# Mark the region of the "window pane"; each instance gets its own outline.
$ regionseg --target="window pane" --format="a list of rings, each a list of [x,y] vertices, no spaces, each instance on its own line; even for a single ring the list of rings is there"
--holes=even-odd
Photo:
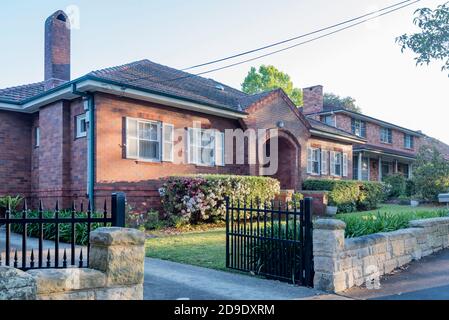
[[[150,139],[153,141],[157,141],[159,140],[158,137],[159,136],[158,131],[158,125],[156,124],[150,124]]]
[[[154,142],[142,140],[139,141],[140,153],[140,157],[144,159],[157,160],[159,159],[159,144],[158,142]]]
[[[146,140],[150,140],[150,126],[152,126],[148,123],[139,122],[139,138],[142,139]]]

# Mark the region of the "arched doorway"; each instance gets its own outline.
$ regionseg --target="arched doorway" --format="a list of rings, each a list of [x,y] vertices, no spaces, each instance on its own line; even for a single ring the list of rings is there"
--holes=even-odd
[[[295,190],[299,188],[300,158],[300,148],[296,139],[289,134],[280,130],[277,139],[277,144],[278,148],[277,153],[277,157],[270,152],[271,148],[270,139],[264,145],[266,155],[271,158],[271,161],[277,161],[277,171],[273,174],[269,174],[267,175],[280,181],[281,189],[291,189]],[[270,163],[262,167],[266,168],[274,163]]]

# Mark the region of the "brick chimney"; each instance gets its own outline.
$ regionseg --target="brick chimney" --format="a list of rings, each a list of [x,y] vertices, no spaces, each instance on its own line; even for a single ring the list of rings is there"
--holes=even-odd
[[[67,15],[63,11],[59,10],[46,19],[45,26],[45,76],[46,90],[51,89],[65,82],[70,81],[70,60],[71,38],[70,23]]]
[[[310,114],[323,111],[324,98],[323,93],[323,87],[322,85],[319,85],[310,87],[303,89],[303,110],[302,110],[304,114]]]

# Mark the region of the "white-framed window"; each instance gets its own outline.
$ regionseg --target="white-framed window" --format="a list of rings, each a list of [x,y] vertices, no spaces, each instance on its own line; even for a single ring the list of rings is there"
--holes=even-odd
[[[203,166],[224,166],[224,133],[217,131],[219,130],[210,129],[188,128],[188,163]]]
[[[159,162],[161,161],[161,122],[129,118],[126,118],[126,157],[129,159],[134,159],[146,161]]]
[[[329,160],[329,152],[326,150],[322,150],[321,153],[321,173],[322,175],[326,175],[328,174]]]
[[[40,146],[40,129],[39,127],[35,127],[34,132],[34,145],[36,148]]]
[[[76,130],[75,128],[76,134],[76,138],[82,138],[87,136],[87,127],[86,114],[83,114],[76,116],[76,120],[75,122]]]
[[[357,136],[361,137],[366,138],[366,122],[363,121],[359,119],[354,119],[354,117],[351,121],[352,133]]]
[[[386,128],[382,127],[380,130],[380,141],[384,143],[392,144],[392,129],[388,128]]]
[[[338,176],[338,177],[342,176],[342,159],[343,157],[341,152],[339,152],[331,151],[330,156],[330,161],[331,175],[334,176]]]
[[[412,135],[404,134],[404,147],[408,149],[414,149],[414,137]]]
[[[321,174],[320,173],[320,157],[321,153],[320,149],[316,148],[308,148],[308,159],[307,170],[308,174],[317,175]]]

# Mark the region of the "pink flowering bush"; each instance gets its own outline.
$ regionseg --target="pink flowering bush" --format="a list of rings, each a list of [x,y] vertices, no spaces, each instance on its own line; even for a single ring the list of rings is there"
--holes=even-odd
[[[225,202],[225,197],[228,196],[236,201],[247,201],[259,199],[261,202],[270,201],[280,192],[280,182],[272,178],[264,177],[221,175],[198,175],[195,176],[170,177],[159,191],[161,196],[163,208],[165,212],[165,218],[180,220],[185,223],[196,224],[200,222],[212,222],[220,220],[224,220],[226,211]]]

